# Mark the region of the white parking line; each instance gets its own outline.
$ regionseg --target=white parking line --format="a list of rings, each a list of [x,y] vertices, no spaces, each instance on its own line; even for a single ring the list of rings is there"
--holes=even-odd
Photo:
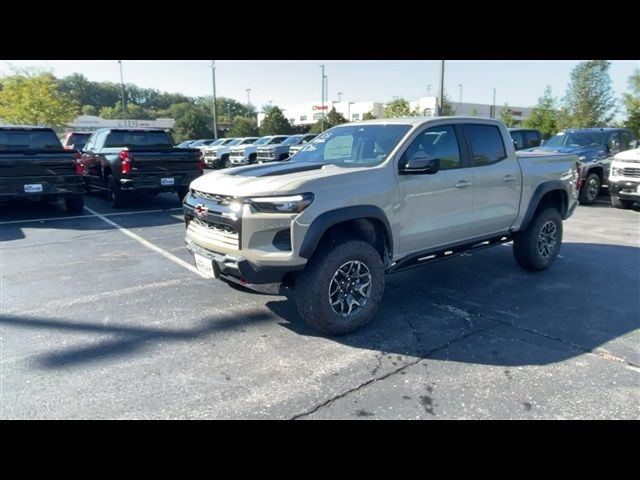
[[[194,273],[204,278],[210,278],[206,275],[195,268],[195,267],[172,254],[157,246],[131,231],[90,208],[85,206],[84,208],[95,216],[122,232],[124,234],[135,240],[144,246],[158,253],[168,259]]]
[[[76,219],[85,218],[92,218],[99,215],[93,214],[91,215],[73,216],[59,217],[45,218],[35,219],[17,220],[0,222],[0,225],[21,223],[40,222],[60,220]],[[101,214],[104,216],[111,216],[128,215],[148,213],[168,212],[171,211],[182,210],[181,206],[176,208],[139,211],[128,212]],[[89,211],[93,212],[94,211],[85,206],[84,208]]]

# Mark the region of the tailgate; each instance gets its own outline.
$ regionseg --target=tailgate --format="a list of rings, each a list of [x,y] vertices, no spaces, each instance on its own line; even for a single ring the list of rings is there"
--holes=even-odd
[[[132,159],[132,173],[154,174],[166,174],[175,172],[194,171],[200,169],[200,152],[196,150],[180,149],[174,149],[165,151],[155,150],[134,150],[129,152]]]
[[[0,177],[41,177],[75,175],[75,152],[58,152],[54,153],[48,152],[30,151],[25,153],[19,152],[12,152],[0,153]]]

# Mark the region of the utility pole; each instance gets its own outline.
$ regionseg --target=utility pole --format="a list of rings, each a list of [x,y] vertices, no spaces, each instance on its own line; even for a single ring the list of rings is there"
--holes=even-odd
[[[459,88],[459,94],[458,111],[455,113],[458,114],[461,108],[462,98],[463,86],[462,84],[458,84]]]
[[[320,64],[322,76],[322,82],[321,103],[321,131],[324,131],[324,109],[325,103],[324,105],[325,93],[325,76],[324,72],[325,66]]]
[[[493,88],[493,100],[491,110],[491,118],[495,118],[495,114],[496,106],[495,108],[496,98],[496,88]]]
[[[215,69],[215,61],[212,60],[212,65],[211,63],[212,71],[213,93],[213,104],[212,108],[213,116],[213,120],[214,140],[218,138],[217,118],[216,95]]]
[[[125,98],[125,94],[123,77],[122,62],[121,60],[118,60],[119,65],[120,69],[121,89],[121,97],[122,109],[123,119],[125,122],[125,126],[126,124],[126,115]]]
[[[438,116],[441,116],[443,111],[444,89],[444,79],[445,65],[445,61],[441,59],[440,72],[440,78],[439,93]]]

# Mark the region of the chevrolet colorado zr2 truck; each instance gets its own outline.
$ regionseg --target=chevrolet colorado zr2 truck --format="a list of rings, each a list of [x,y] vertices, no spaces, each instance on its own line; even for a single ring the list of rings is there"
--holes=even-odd
[[[385,284],[385,275],[477,249],[512,241],[516,262],[525,269],[535,271],[547,269],[558,255],[562,239],[563,220],[572,214],[577,204],[578,156],[568,154],[516,153],[508,130],[500,121],[470,117],[426,118],[382,119],[345,124],[323,132],[287,161],[227,169],[195,179],[183,203],[187,245],[199,270],[207,275],[263,292],[279,293],[282,286],[292,288],[298,311],[305,321],[326,334],[345,334],[369,322],[379,307]]]

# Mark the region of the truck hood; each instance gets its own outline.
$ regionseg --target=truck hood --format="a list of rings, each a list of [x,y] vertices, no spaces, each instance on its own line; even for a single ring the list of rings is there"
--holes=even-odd
[[[306,182],[318,178],[326,179],[327,176],[343,174],[345,170],[332,164],[304,162],[279,162],[260,165],[239,167],[217,171],[201,176],[191,183],[190,188],[207,193],[242,197],[294,193],[301,193],[297,190],[303,187]],[[348,169],[352,171],[357,169]]]
[[[549,147],[543,146],[525,150],[527,151],[553,153],[559,153],[574,154],[580,156],[585,156],[587,160],[598,158],[603,158],[607,155],[605,149],[601,146],[569,146]]]

